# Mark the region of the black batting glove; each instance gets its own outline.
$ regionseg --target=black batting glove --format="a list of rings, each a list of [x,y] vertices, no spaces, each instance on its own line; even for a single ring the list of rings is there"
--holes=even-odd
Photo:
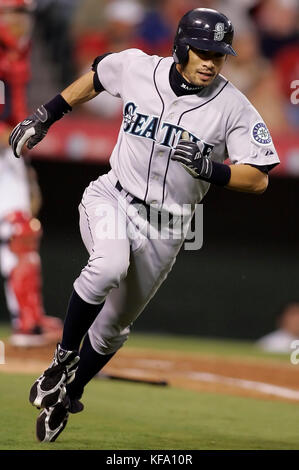
[[[21,152],[24,145],[27,144],[27,148],[31,149],[45,137],[47,133],[49,128],[53,122],[49,113],[43,105],[37,109],[35,113],[27,118],[16,126],[11,133],[9,139],[9,143],[13,150],[15,157],[18,158],[21,156]]]
[[[171,155],[171,159],[180,163],[189,174],[198,179],[209,179],[211,176],[213,168],[211,159],[203,156],[197,144],[197,143],[190,141],[190,138],[188,132],[184,131],[172,156]]]

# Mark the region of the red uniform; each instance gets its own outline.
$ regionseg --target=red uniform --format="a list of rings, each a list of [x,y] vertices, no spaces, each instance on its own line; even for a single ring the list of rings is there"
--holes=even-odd
[[[46,316],[44,311],[41,290],[41,274],[39,250],[39,243],[42,231],[39,221],[31,217],[30,207],[24,211],[24,204],[19,211],[16,206],[12,212],[0,212],[0,239],[2,236],[1,268],[2,274],[6,279],[5,289],[8,307],[11,313],[13,328],[12,343],[19,346],[27,346],[44,344],[45,337],[49,338],[49,332],[55,332],[55,338],[61,331],[61,323],[58,319]],[[28,115],[27,104],[27,88],[30,77],[30,39],[27,32],[23,35],[14,34],[14,25],[7,21],[7,13],[12,8],[14,13],[20,10],[20,24],[22,24],[23,12],[31,3],[24,0],[0,0],[0,78],[5,84],[5,103],[0,106],[0,137]],[[0,146],[0,157],[3,163],[7,155],[7,150]],[[25,170],[23,184],[27,185],[29,195],[29,183]],[[9,235],[7,239],[3,235],[6,231]],[[10,197],[7,193],[7,201],[11,203]],[[21,159],[18,164],[22,166]],[[5,163],[3,169],[5,173]],[[17,197],[14,193],[13,197]]]
[[[5,25],[0,19],[0,75],[1,79],[5,84],[5,105],[0,105],[0,120],[13,127],[28,114],[26,94],[28,82],[30,77],[29,60],[29,41],[16,40]]]

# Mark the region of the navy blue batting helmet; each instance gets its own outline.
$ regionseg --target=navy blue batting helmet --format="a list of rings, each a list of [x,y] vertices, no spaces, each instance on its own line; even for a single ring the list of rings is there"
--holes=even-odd
[[[213,9],[201,8],[196,8],[186,13],[180,21],[178,27],[174,42],[173,55],[175,63],[186,64],[188,60],[188,51],[190,46],[200,50],[218,52],[223,54],[236,55],[236,53],[232,47],[232,42],[234,33],[234,29],[230,20],[223,14]]]

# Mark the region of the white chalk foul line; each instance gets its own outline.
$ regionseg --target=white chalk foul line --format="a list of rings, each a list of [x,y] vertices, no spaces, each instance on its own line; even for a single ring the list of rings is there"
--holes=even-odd
[[[226,385],[230,385],[244,389],[257,391],[261,393],[295,400],[299,400],[299,391],[294,390],[288,388],[266,383],[235,378],[231,377],[227,377],[215,374],[209,373],[195,372],[191,372],[186,374],[191,379],[209,383],[218,383]]]
[[[263,394],[275,396],[299,401],[299,391],[267,383],[223,376],[217,374],[201,372],[184,372],[183,376],[192,380],[210,383],[222,384],[239,388],[256,391]],[[144,377],[149,375],[149,371],[135,368],[122,368],[122,374],[126,374],[133,375],[137,377]]]

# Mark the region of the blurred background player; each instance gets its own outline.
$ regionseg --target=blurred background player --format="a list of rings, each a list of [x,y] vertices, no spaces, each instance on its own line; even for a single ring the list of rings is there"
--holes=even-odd
[[[30,36],[32,23],[31,14],[33,6],[32,1],[20,0],[0,0],[0,79],[5,83],[5,103],[0,106],[0,270],[5,283],[5,293],[7,306],[11,316],[12,332],[10,340],[12,345],[23,347],[32,346],[39,346],[55,340],[61,335],[61,321],[57,318],[46,316],[44,310],[41,289],[41,269],[39,251],[40,240],[42,233],[41,224],[36,217],[41,206],[41,195],[34,169],[30,165],[12,158],[11,151],[8,145],[8,135],[17,122],[27,113],[26,100],[26,91],[30,75],[29,59],[30,47]]]
[[[290,302],[280,311],[276,323],[277,329],[272,332],[267,334],[258,340],[256,344],[262,349],[268,352],[281,353],[290,353],[292,351],[291,347],[291,343],[296,340],[299,340],[299,302]]]

